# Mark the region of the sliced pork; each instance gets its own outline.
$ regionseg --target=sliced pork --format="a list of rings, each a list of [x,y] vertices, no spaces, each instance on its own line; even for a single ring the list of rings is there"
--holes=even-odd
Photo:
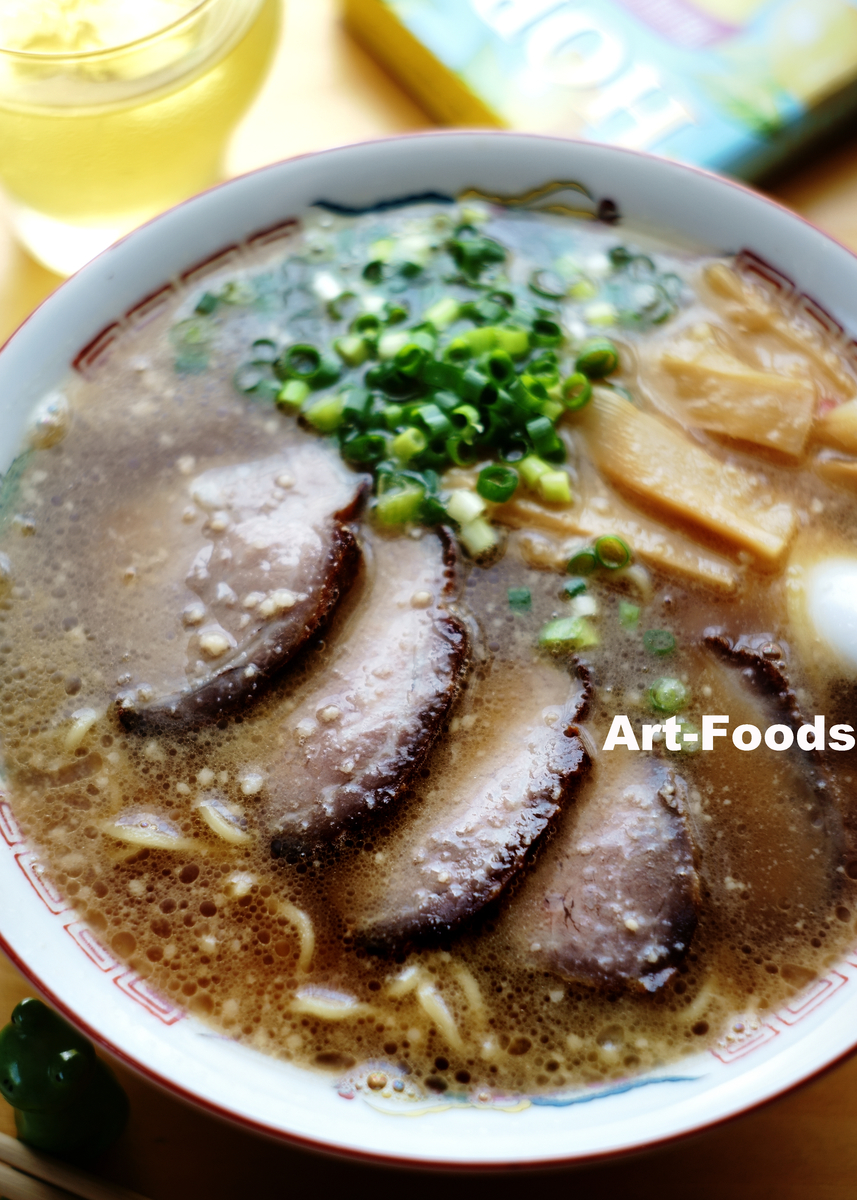
[[[659,760],[618,751],[605,755],[560,834],[510,910],[509,918],[526,960],[565,979],[614,988],[630,985],[655,990],[673,973],[675,963],[685,955],[696,928],[700,891],[688,821],[687,788],[682,778]]]
[[[323,627],[355,578],[361,553],[346,521],[356,512],[366,481],[343,465],[337,454],[324,444],[309,439],[266,459],[206,471],[190,481],[184,511],[168,514],[191,528],[178,530],[175,538],[182,549],[168,556],[166,569],[182,572],[172,592],[180,604],[181,635],[173,640],[174,675],[185,674],[186,685],[174,690],[149,682],[152,701],[141,703],[139,691],[120,696],[119,716],[126,728],[146,732],[179,731],[212,723],[243,709],[259,696],[301,648]],[[134,516],[138,526],[153,517],[152,511]],[[161,518],[163,540],[170,540],[169,522]],[[135,530],[124,533],[133,544]]]
[[[575,726],[586,704],[587,691],[561,667],[541,656],[516,664],[495,664],[486,693],[496,698],[489,710],[479,708],[480,688],[475,684],[468,708],[435,767],[438,781],[424,792],[411,818],[382,848],[383,862],[372,872],[371,887],[358,889],[353,900],[341,899],[341,907],[364,941],[376,948],[400,945],[424,934],[448,932],[495,900],[515,877],[588,768],[588,757]]]
[[[716,871],[727,886],[727,895],[748,940],[764,938],[785,921],[791,930],[797,930],[827,903],[838,860],[844,850],[841,818],[831,799],[822,755],[795,745],[779,752],[762,743],[752,751],[737,749],[729,735],[715,740],[715,750],[694,755],[694,770],[709,813],[722,822],[728,835],[709,844],[705,852],[705,872]],[[744,723],[755,726],[762,733],[775,724],[792,727],[800,723],[797,701],[786,674],[786,659],[771,653],[774,645],[765,640],[741,638],[709,640],[710,650],[701,653],[696,685],[705,696],[707,712],[729,715],[729,733]]]
[[[271,766],[265,817],[275,857],[301,852],[331,839],[358,819],[386,808],[408,788],[440,731],[460,685],[468,660],[468,637],[463,623],[446,609],[454,592],[454,563],[452,542],[433,533],[419,537],[376,538],[368,560],[365,593],[343,630],[336,631],[331,657],[311,676],[292,702],[285,725],[283,753]]]

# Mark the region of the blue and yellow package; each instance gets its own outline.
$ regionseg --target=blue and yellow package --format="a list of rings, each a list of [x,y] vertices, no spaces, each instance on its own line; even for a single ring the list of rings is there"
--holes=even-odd
[[[448,124],[483,125],[559,133],[649,151],[752,179],[780,164],[819,132],[857,112],[857,0],[344,0],[346,22],[354,34],[389,68],[435,118]]]

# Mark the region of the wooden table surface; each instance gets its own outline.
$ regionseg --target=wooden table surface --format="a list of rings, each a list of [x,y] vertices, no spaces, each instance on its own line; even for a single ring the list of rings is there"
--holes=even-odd
[[[609,1165],[543,1176],[539,1187],[582,1189],[583,1194],[665,1200],[691,1195],[697,1200],[804,1200],[851,1200],[857,1190],[857,1061],[856,1057],[787,1098],[711,1132],[647,1155]],[[480,1178],[387,1170],[306,1154],[222,1124],[119,1069],[134,1106],[130,1128],[99,1169],[102,1174],[155,1200],[253,1200],[261,1196],[349,1194],[365,1186],[376,1194],[405,1191],[411,1200],[432,1196],[441,1188],[449,1200],[489,1189],[500,1198],[516,1193],[524,1181],[519,1175]],[[270,78],[237,132],[227,161],[230,175],[298,153],[361,139],[431,127],[430,119],[340,30],[334,0],[289,0],[282,38]],[[857,251],[857,138],[819,153],[771,189],[778,198]],[[0,343],[59,281],[28,258],[12,240],[0,208]],[[0,1024],[29,988],[12,967],[0,959]],[[0,1130],[14,1133],[11,1110],[0,1102]],[[514,1116],[498,1115],[498,1120],[508,1120],[514,1137]]]

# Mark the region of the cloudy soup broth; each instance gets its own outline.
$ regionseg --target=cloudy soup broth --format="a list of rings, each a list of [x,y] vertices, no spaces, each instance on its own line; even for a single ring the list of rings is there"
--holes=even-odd
[[[390,1103],[565,1091],[658,1068],[699,1050],[733,1045],[836,961],[854,938],[854,757],[848,735],[857,653],[847,622],[857,594],[857,384],[847,360],[819,328],[738,261],[701,256],[614,224],[462,201],[350,218],[311,209],[291,236],[189,286],[149,324],[125,332],[87,379],[70,376],[44,403],[3,485],[0,728],[10,803],[55,883],[101,940],[163,995],[237,1041],[352,1083]],[[739,725],[758,728],[760,745],[742,749],[731,737]]]

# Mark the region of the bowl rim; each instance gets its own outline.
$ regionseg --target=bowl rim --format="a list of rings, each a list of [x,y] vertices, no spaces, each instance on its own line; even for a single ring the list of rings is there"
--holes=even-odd
[[[618,1160],[664,1148],[712,1130],[763,1107],[824,1076],[857,1053],[857,1028],[851,1044],[816,1066],[798,1072],[797,1077],[766,1094],[728,1112],[703,1119],[691,1127],[612,1148],[583,1153],[559,1154],[537,1159],[441,1159],[405,1153],[375,1151],[316,1138],[266,1124],[247,1115],[231,1110],[159,1072],[107,1038],[50,989],[12,946],[0,928],[0,948],[33,988],[102,1050],[157,1087],[215,1117],[275,1141],[320,1154],[370,1164],[451,1173],[541,1172]],[[0,355],[69,282],[144,230],[209,195],[290,164],[367,148],[428,140],[454,141],[477,137],[496,140],[553,142],[590,151],[595,148],[613,155],[668,164],[670,168],[733,189],[807,227],[857,261],[857,251],[787,205],[738,180],[693,164],[672,160],[647,151],[601,144],[557,134],[473,127],[437,128],[346,142],[268,163],[220,182],[154,216],[107,247],[43,298],[0,344]]]

